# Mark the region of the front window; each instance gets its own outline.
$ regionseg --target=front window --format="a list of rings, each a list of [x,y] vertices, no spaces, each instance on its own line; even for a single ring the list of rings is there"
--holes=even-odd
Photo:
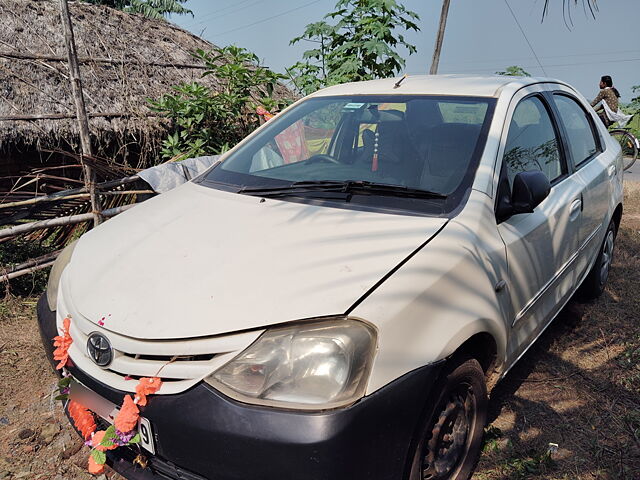
[[[348,193],[342,200],[354,203],[374,204],[373,199],[381,206],[392,203],[397,207],[403,197],[414,208],[422,200],[430,205],[439,203],[441,207],[451,198],[459,199],[459,193],[467,189],[473,177],[479,155],[483,148],[495,101],[490,98],[424,96],[357,96],[312,98],[270,121],[269,125],[207,174],[203,181],[212,186],[221,185],[236,187],[240,193],[264,192],[259,188],[275,190],[281,198],[326,196],[326,189],[337,189],[342,182],[349,187],[343,190]],[[363,185],[386,188],[362,190]],[[334,196],[331,201],[341,201]]]

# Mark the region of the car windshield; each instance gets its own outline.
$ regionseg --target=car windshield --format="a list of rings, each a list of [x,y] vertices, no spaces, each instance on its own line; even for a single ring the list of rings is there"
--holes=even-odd
[[[355,195],[364,195],[362,185],[386,187],[365,189],[367,196],[402,197],[438,199],[442,202],[472,180],[479,154],[484,146],[488,125],[493,111],[494,99],[469,97],[413,96],[313,97],[269,121],[268,125],[228,156],[225,161],[207,173],[203,181],[235,186],[242,193],[264,192],[270,188],[282,195],[286,189],[291,189],[291,194],[300,195],[303,190],[312,190],[317,196],[318,190],[339,188],[340,183],[352,188]],[[419,190],[433,195],[416,195]]]

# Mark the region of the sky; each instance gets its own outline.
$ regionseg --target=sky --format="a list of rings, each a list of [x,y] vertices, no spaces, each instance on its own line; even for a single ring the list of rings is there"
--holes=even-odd
[[[551,0],[551,11],[542,23],[543,0],[452,0],[449,13],[438,73],[492,74],[511,65],[518,65],[534,76],[544,76],[565,80],[589,99],[596,97],[600,75],[611,75],[625,103],[633,97],[631,86],[640,84],[640,0],[598,0],[599,10],[594,18],[584,11],[579,0],[578,6],[571,9],[571,21],[566,17],[567,26],[562,16],[562,0]],[[302,34],[307,24],[321,20],[326,13],[333,11],[336,0],[188,0],[185,6],[193,10],[194,16],[171,16],[171,21],[219,46],[235,44],[253,51],[273,70],[280,72],[302,58],[302,53],[313,46],[309,43],[290,46],[288,41]],[[406,40],[417,46],[417,54],[406,56],[406,70],[402,73],[415,74],[428,73],[430,66],[442,4],[442,0],[399,0],[406,8],[419,14],[419,32],[407,32]]]

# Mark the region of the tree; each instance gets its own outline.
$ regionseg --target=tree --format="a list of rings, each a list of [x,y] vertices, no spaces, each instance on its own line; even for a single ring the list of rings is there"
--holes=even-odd
[[[509,66],[503,71],[494,72],[498,75],[511,76],[516,76],[528,77],[532,76],[521,67],[519,66]]]
[[[338,0],[335,6],[336,10],[326,15],[323,20],[307,25],[303,34],[290,41],[292,45],[302,41],[316,43],[316,48],[305,51],[302,60],[287,70],[296,89],[302,93],[307,94],[325,86],[351,81],[357,81],[388,77],[400,72],[406,62],[396,50],[400,47],[405,48],[410,55],[416,52],[416,47],[406,41],[404,36],[395,30],[418,31],[419,27],[416,22],[420,17],[394,0]]]
[[[567,17],[571,23],[571,9],[576,6],[580,3],[584,10],[585,14],[589,11],[590,15],[595,18],[595,14],[598,10],[597,0],[562,0],[563,16],[566,25]],[[544,0],[543,12],[542,17],[543,21],[548,14],[551,0]]]
[[[163,18],[169,14],[189,14],[193,15],[192,11],[182,6],[189,0],[81,0],[87,3],[104,5],[131,13],[138,13],[150,18]]]
[[[173,121],[175,129],[163,142],[162,156],[166,159],[180,160],[201,155],[221,153],[234,145],[256,128],[260,124],[256,109],[261,106],[269,110],[274,111],[285,105],[286,101],[275,99],[273,95],[277,82],[284,77],[259,64],[258,57],[245,49],[235,46],[228,46],[210,51],[197,50],[194,56],[203,61],[207,69],[202,76],[213,75],[219,82],[220,86],[215,91],[197,82],[185,83],[173,87],[174,93],[165,95],[156,101],[150,101],[153,110],[165,114]]]

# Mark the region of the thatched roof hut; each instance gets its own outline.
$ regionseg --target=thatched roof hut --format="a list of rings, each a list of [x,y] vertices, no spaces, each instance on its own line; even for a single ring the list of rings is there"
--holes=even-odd
[[[197,49],[211,50],[212,44],[164,20],[153,20],[105,7],[73,2],[70,6],[91,133],[97,154],[125,161],[135,166],[148,163],[156,153],[168,126],[166,120],[150,111],[147,100],[169,92],[172,85],[197,80],[210,87],[216,88],[216,79],[212,76],[201,78],[204,66],[191,55]],[[66,60],[66,54],[58,0],[0,0],[0,130],[0,176],[8,173],[36,151],[42,160],[43,150],[58,149],[77,152],[79,138]]]

